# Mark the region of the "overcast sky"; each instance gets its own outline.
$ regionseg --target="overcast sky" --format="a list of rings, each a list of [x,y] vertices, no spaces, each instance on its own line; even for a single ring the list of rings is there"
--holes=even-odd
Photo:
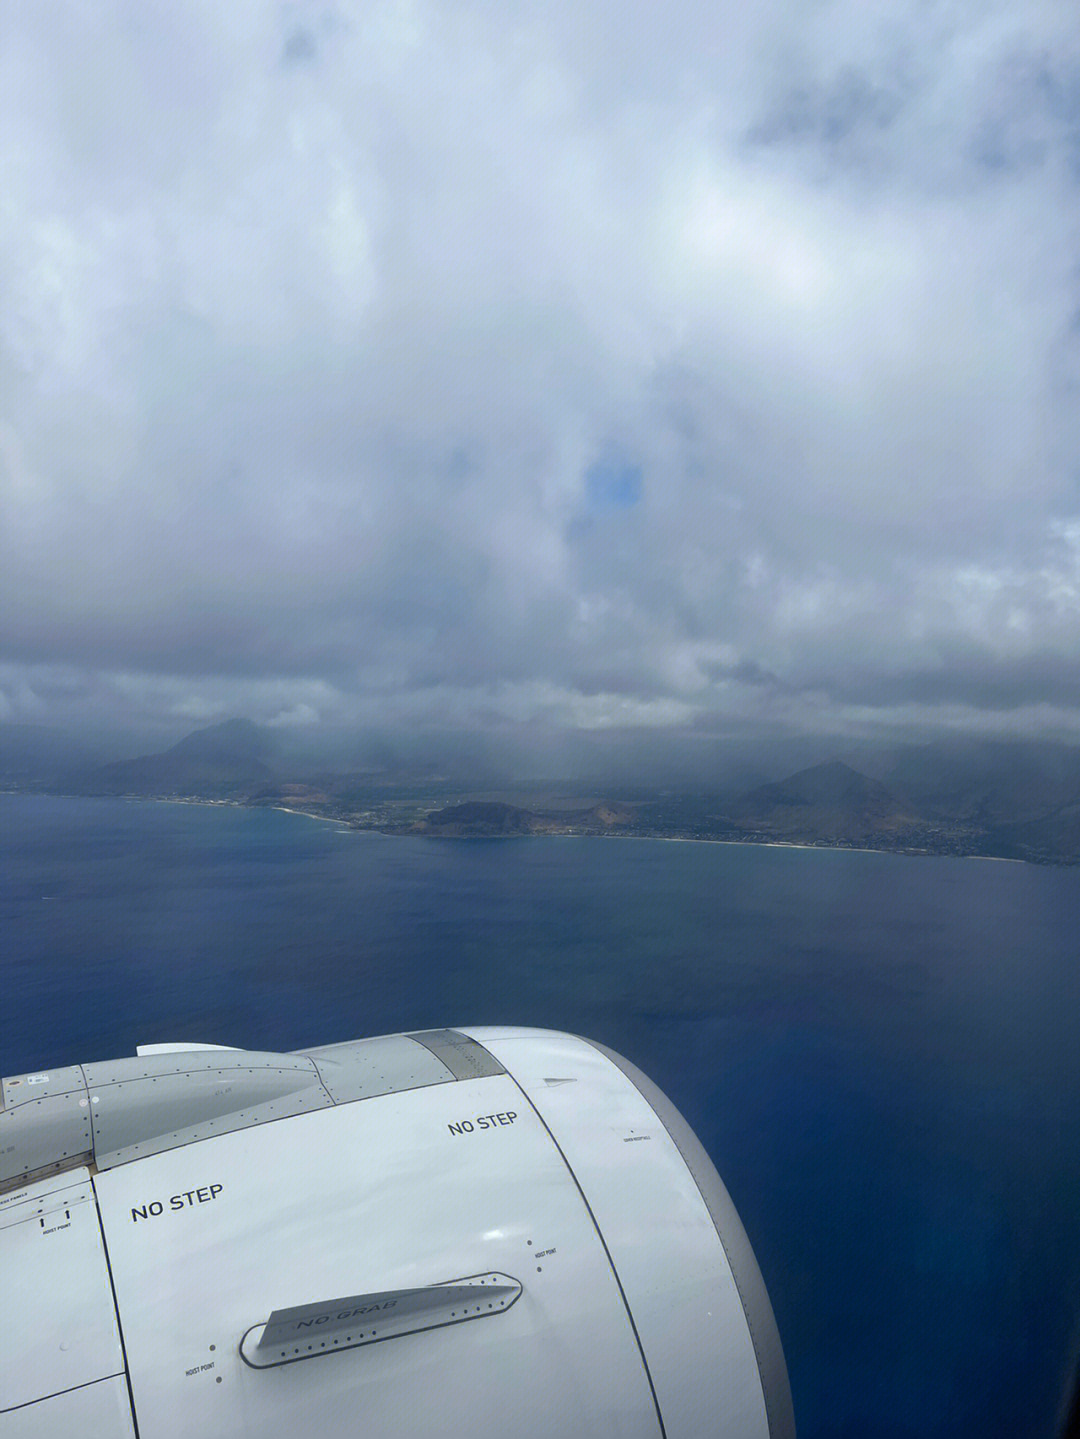
[[[0,718],[71,725],[107,717],[185,726],[236,713],[286,725],[669,727],[735,734],[755,725],[874,736],[969,728],[1080,738],[1080,32],[1074,0],[760,0],[757,4],[569,0],[325,5],[10,1],[0,28]]]

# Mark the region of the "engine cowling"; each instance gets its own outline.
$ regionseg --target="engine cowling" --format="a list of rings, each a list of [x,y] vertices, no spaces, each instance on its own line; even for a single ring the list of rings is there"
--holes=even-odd
[[[5,1079],[0,1110],[0,1261],[8,1332],[0,1365],[0,1439],[134,1436],[150,1439],[356,1433],[371,1439],[509,1432],[524,1439],[601,1435],[680,1439],[792,1439],[794,1428],[786,1368],[769,1300],[742,1225],[710,1159],[669,1100],[625,1059],[583,1038],[540,1030],[480,1028],[387,1036],[282,1055],[197,1046],[149,1046],[134,1058]]]

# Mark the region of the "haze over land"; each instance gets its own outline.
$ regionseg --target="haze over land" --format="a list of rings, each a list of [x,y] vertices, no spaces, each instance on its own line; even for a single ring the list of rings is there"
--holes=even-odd
[[[144,7],[115,1],[9,9],[0,53],[0,721],[75,734],[90,764],[164,752],[198,726],[246,714],[337,775],[357,764],[417,775],[555,778],[739,795],[837,757],[912,804],[874,756],[904,744],[930,765],[974,742],[1080,742],[1080,34],[1074,7],[1051,0],[794,4],[404,3]],[[981,781],[948,772],[965,824]],[[1009,768],[975,745],[973,774]],[[1033,823],[1026,800],[992,823]],[[1070,834],[1066,784],[1053,822]]]
[[[359,754],[352,768],[334,769],[320,753],[283,744],[280,733],[247,720],[231,720],[193,732],[166,751],[100,763],[52,731],[0,724],[0,788],[97,796],[138,797],[287,808],[363,830],[443,838],[575,834],[880,848],[912,854],[986,855],[1059,863],[1080,863],[1080,747],[993,742],[860,750],[852,763],[836,757],[748,788],[746,756],[720,754],[709,770],[699,769],[693,782],[662,787],[643,772],[634,782],[609,770],[561,778],[514,774],[486,755],[482,762],[447,753],[447,766],[415,765],[384,750],[377,761]],[[759,751],[758,763],[777,766],[781,754]]]

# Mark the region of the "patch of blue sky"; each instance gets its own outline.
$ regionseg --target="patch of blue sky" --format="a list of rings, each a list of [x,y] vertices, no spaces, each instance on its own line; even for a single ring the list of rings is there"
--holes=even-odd
[[[641,468],[628,463],[620,455],[609,455],[597,461],[586,470],[585,481],[586,500],[589,508],[595,512],[630,509],[639,504],[642,497],[643,477]]]

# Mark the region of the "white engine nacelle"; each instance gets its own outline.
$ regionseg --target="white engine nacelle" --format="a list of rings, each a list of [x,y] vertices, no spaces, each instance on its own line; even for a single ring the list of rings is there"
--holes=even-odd
[[[0,1364],[0,1439],[271,1439],[316,1434],[386,1439],[455,1439],[504,1433],[523,1439],[617,1436],[621,1439],[794,1439],[787,1373],[771,1307],[744,1230],[709,1158],[673,1105],[633,1065],[596,1043],[550,1031],[491,1028],[388,1036],[282,1055],[193,1045],[147,1046],[138,1057],[4,1079],[0,1107],[0,1295],[5,1331]]]

